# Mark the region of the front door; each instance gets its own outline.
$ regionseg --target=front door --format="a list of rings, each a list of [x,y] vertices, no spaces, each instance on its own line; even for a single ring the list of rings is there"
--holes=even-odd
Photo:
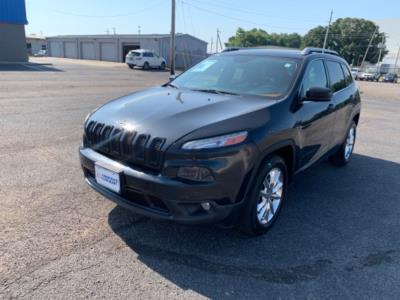
[[[318,160],[320,158],[330,149],[332,133],[332,129],[334,124],[333,105],[333,101],[325,102],[302,101],[301,105],[297,112],[300,120],[301,120],[297,127],[299,131],[300,139],[300,168],[302,169],[307,167]],[[300,97],[304,98],[307,90],[313,87],[328,87],[328,81],[324,63],[322,59],[318,59],[310,62],[304,75],[302,86],[300,92]]]

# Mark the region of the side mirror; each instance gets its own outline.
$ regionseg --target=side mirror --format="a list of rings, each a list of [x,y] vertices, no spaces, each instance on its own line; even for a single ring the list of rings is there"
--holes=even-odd
[[[316,87],[311,87],[306,91],[306,95],[304,99],[302,100],[310,101],[321,102],[330,101],[332,98],[332,92],[330,88]]]
[[[173,81],[176,77],[176,75],[170,75],[169,77],[169,81]]]

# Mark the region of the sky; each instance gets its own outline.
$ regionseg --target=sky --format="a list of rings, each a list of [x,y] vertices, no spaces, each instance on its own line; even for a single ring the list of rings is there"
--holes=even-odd
[[[389,34],[388,47],[393,54],[400,45],[400,0],[373,1],[369,0],[336,0],[332,1],[280,0],[176,0],[176,31],[182,33],[188,33],[198,37],[210,43],[212,38],[215,48],[216,32],[218,27],[223,44],[230,36],[234,35],[238,27],[249,29],[256,27],[261,28],[269,32],[296,32],[304,35],[309,29],[319,25],[326,25],[329,19],[330,11],[333,10],[333,20],[344,17],[358,17],[376,21]],[[30,0],[26,0],[28,21],[27,34],[35,34],[49,36],[68,34],[100,34],[113,33],[114,29],[119,34],[137,34],[140,26],[141,34],[158,33],[168,33],[170,29],[171,0]]]

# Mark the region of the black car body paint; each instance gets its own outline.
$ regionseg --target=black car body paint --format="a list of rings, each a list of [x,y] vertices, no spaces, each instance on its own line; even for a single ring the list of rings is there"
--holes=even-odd
[[[151,217],[187,223],[205,223],[221,221],[239,211],[246,200],[246,196],[265,158],[272,153],[278,153],[286,160],[291,177],[332,153],[341,145],[352,122],[358,122],[361,107],[359,91],[353,80],[343,75],[342,87],[333,92],[331,101],[309,101],[301,96],[304,78],[311,62],[320,60],[325,68],[329,84],[333,83],[327,68],[327,61],[339,63],[342,68],[348,68],[347,63],[338,56],[319,53],[303,54],[297,51],[265,50],[240,50],[219,54],[221,55],[287,57],[299,63],[288,93],[280,97],[268,97],[244,94],[238,95],[212,93],[168,86],[157,87],[131,94],[112,101],[93,112],[86,121],[83,145],[80,150],[81,164],[87,181],[90,186],[111,200],[134,211]],[[181,148],[186,142],[223,135],[247,130],[248,134],[246,141],[236,145],[214,149],[186,150]],[[121,170],[121,194],[115,193],[96,183],[94,165],[98,161],[115,166]],[[193,167],[210,172],[212,180],[204,182],[178,177],[179,168]],[[211,209],[205,211],[200,204],[206,202],[211,203]]]

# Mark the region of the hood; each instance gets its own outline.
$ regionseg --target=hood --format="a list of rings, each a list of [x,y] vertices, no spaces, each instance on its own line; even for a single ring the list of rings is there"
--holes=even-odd
[[[161,137],[166,139],[165,147],[182,137],[200,128],[234,118],[269,106],[276,102],[276,100],[269,100],[263,97],[224,95],[212,94],[187,90],[182,90],[166,87],[157,87],[128,95],[117,99],[107,103],[101,107],[90,116],[89,121],[94,121],[117,127],[135,131],[142,134],[148,134],[154,137]]]

